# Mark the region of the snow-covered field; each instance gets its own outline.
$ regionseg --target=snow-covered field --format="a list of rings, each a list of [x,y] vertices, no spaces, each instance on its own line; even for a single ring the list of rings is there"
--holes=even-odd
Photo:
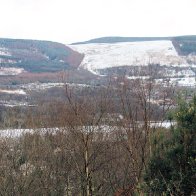
[[[6,68],[8,67],[0,67],[0,76],[15,75],[17,75],[23,72],[24,70],[25,69],[13,67]]]
[[[175,66],[186,65],[186,61],[183,57],[179,56],[174,47],[171,41],[164,40],[162,41],[156,41],[134,42],[119,43],[111,44],[92,44],[70,45],[72,49],[84,54],[86,54],[80,66],[81,67],[86,69],[96,74],[96,70],[113,67],[125,66],[129,65],[129,66],[133,65],[144,66],[150,63],[157,63],[163,65],[171,65]]]

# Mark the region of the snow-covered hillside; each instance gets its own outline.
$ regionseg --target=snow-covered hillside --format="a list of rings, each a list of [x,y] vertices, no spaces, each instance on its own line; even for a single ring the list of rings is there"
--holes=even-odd
[[[111,44],[102,44],[96,43],[92,44],[70,45],[71,48],[81,53],[86,54],[80,66],[81,67],[86,69],[96,74],[96,70],[108,68],[112,67],[127,66],[135,65],[142,66],[152,63],[164,65],[174,65],[172,66],[186,65],[186,61],[183,57],[179,56],[174,47],[171,41],[165,40],[161,41],[155,41],[135,42],[131,42]]]

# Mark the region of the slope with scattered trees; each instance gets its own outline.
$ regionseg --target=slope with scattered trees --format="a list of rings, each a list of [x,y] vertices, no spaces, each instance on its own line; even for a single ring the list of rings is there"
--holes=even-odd
[[[8,55],[4,54],[1,54],[0,57],[1,62],[0,67],[18,67],[23,68],[27,71],[32,72],[50,72],[61,71],[66,69],[70,69],[77,68],[83,59],[83,55],[76,52],[64,45],[59,43],[47,41],[28,40],[12,39],[4,39],[0,38],[0,49],[2,49],[8,53]]]

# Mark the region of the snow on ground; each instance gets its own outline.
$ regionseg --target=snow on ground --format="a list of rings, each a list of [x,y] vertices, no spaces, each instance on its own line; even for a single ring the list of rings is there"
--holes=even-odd
[[[183,70],[179,71],[173,70],[168,68],[166,71],[166,74],[165,72],[164,77],[168,77],[166,78],[155,79],[155,82],[158,84],[164,85],[164,83],[167,87],[168,82],[172,85],[182,87],[196,87],[196,76],[194,72],[192,70],[188,69]],[[150,76],[127,76],[127,79],[133,80],[136,79],[146,80],[150,79]]]
[[[150,79],[150,76],[127,76],[127,79],[133,80],[138,79],[145,80]]]
[[[43,83],[35,82],[37,83],[33,83],[23,84],[19,86],[22,89],[29,90],[40,91],[48,89],[55,87],[65,87],[63,86],[67,85],[71,87],[80,87],[78,88],[90,87],[90,85],[85,84],[69,83]]]
[[[155,128],[162,127],[167,129],[171,127],[172,126],[176,125],[176,122],[172,121],[171,122],[169,121],[165,121],[161,122],[152,122],[150,123],[150,127]]]
[[[55,87],[63,87],[64,85],[64,83],[43,83],[35,82],[37,83],[32,83],[24,84],[20,85],[20,88],[27,90],[41,91],[42,90],[49,89]]]
[[[23,72],[25,70],[23,68],[9,67],[10,68],[4,67],[0,67],[0,76],[15,75],[17,75]]]
[[[0,47],[0,55],[7,56],[11,56],[10,52],[6,49],[8,48],[4,48]]]
[[[183,78],[172,78],[171,81],[173,83],[177,83],[177,86],[191,87],[195,87],[196,85],[195,77],[187,77]]]
[[[175,66],[186,65],[186,61],[183,57],[179,57],[171,41],[165,40],[161,41],[156,41],[134,42],[119,43],[111,44],[92,44],[70,45],[72,49],[84,54],[86,54],[80,66],[81,67],[86,69],[96,74],[96,70],[106,68],[123,66],[130,65],[128,66],[135,65],[147,65],[150,63],[159,63],[162,65],[173,65]]]
[[[169,78],[168,81],[171,85],[182,87],[196,87],[196,82],[195,77],[178,77],[174,78]],[[156,83],[161,84],[165,85],[164,84],[164,80],[162,79],[156,79]]]
[[[42,128],[40,129],[34,129],[36,130],[32,129],[10,129],[0,130],[0,137],[9,138],[16,138],[28,133],[35,133],[36,131],[42,133],[46,133],[47,131],[50,132],[54,132],[58,130],[58,128]]]
[[[195,73],[189,68],[186,67],[185,69],[179,71],[177,70],[171,69],[169,66],[168,69],[167,68],[165,75],[163,76],[172,77],[195,77]]]
[[[7,90],[3,89],[0,89],[0,93],[12,94],[25,95],[26,95],[26,92],[24,90],[20,89],[13,90],[9,90],[5,89]]]
[[[37,132],[43,134],[48,132],[54,134],[58,132],[59,131],[66,131],[67,129],[66,127],[58,128],[59,127],[56,127],[52,128],[48,128],[30,129],[8,129],[0,130],[0,138],[10,138],[8,137],[14,138],[22,136],[24,134],[29,133],[33,133]],[[99,125],[101,126],[84,126],[80,127],[80,126],[74,128],[78,128],[80,131],[89,132],[94,132],[94,133],[98,132],[107,133],[111,133],[117,131],[119,131],[119,127],[117,126],[103,125]],[[156,121],[158,122],[149,122],[149,126],[152,128],[155,128],[162,127],[167,129],[171,127],[172,126],[176,125],[176,122],[160,121]],[[139,121],[137,122],[141,125],[143,125],[143,123]],[[121,127],[123,132],[125,127]]]
[[[27,102],[20,102],[13,100],[8,101],[2,100],[0,100],[0,105],[7,107],[12,107],[10,108],[15,107],[19,107],[23,106],[28,107],[34,107],[37,105],[32,105]]]
[[[30,133],[33,131],[29,129],[8,129],[6,130],[0,130],[0,137],[5,138],[14,138],[19,137],[26,133]]]

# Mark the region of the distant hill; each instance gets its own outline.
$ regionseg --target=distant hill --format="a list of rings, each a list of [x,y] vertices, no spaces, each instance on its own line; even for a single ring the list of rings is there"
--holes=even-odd
[[[184,36],[168,37],[104,37],[93,39],[87,41],[74,43],[72,45],[88,44],[95,43],[114,43],[127,42],[131,42],[156,41],[165,40],[169,40],[173,42],[173,44],[180,55],[183,55],[196,54],[196,35],[192,35],[188,36]]]
[[[60,71],[64,69],[71,69],[78,66],[81,62],[83,58],[83,55],[62,44],[54,42],[46,41],[29,40],[17,39],[6,39],[0,38],[0,67],[17,67],[25,69],[26,71],[35,72],[53,72]]]
[[[86,44],[95,43],[113,43],[126,42],[130,42],[147,41],[151,41],[166,40],[170,40],[170,38],[169,37],[165,38],[167,37],[100,37],[102,38],[97,38],[82,42],[72,43],[72,45]]]

